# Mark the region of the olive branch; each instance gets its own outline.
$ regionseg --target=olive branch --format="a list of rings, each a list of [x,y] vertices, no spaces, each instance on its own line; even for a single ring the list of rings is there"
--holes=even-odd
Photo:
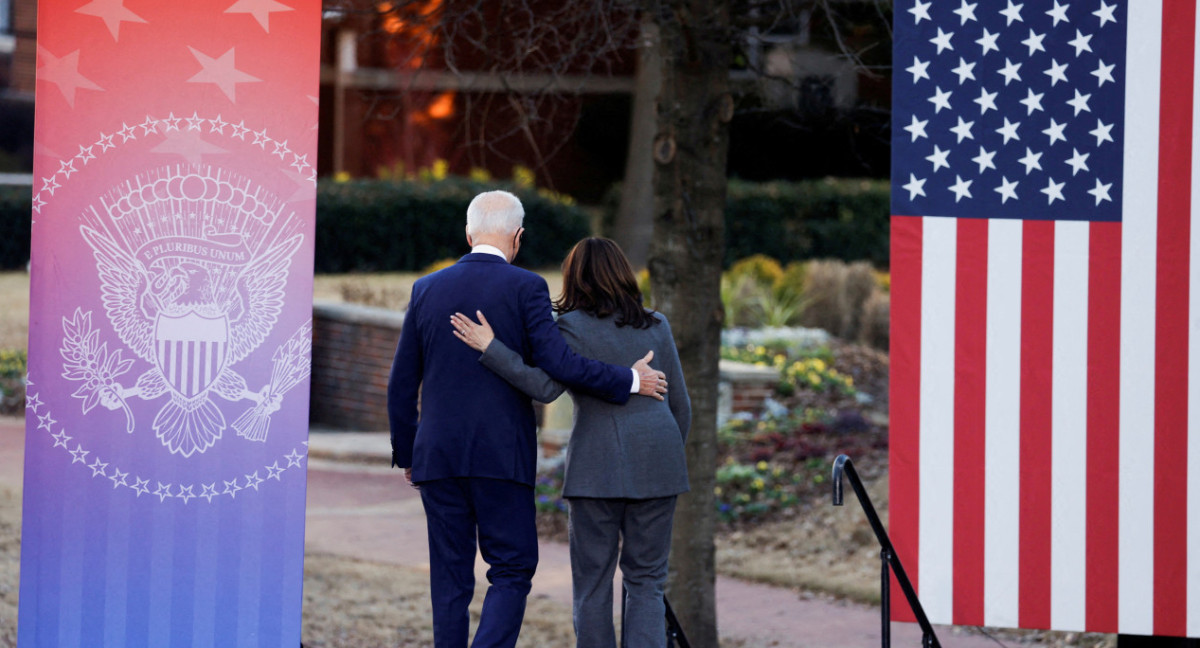
[[[64,335],[60,352],[64,360],[62,376],[67,379],[84,383],[71,395],[83,400],[83,413],[87,413],[97,405],[107,399],[120,405],[126,416],[126,431],[132,434],[134,425],[133,415],[121,393],[121,387],[116,381],[117,377],[128,372],[134,363],[133,359],[122,359],[122,351],[118,349],[109,354],[106,343],[100,343],[100,332],[92,328],[91,311],[85,313],[78,307],[71,318],[63,318]]]

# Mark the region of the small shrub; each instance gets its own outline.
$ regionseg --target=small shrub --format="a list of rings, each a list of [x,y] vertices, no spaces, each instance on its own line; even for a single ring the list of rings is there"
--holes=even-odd
[[[724,327],[784,327],[797,323],[806,304],[802,283],[797,281],[797,271],[792,266],[790,274],[775,260],[764,255],[755,255],[738,261],[722,275],[721,296],[725,314]]]
[[[724,310],[724,324],[725,328],[734,327],[756,327],[761,326],[761,319],[757,311],[766,292],[764,288],[752,276],[744,275],[735,276],[731,273],[726,273],[722,275],[720,288],[722,305]]]
[[[565,464],[559,463],[556,467],[538,474],[535,484],[535,506],[537,511],[543,513],[566,514],[567,506],[562,496],[564,473]]]
[[[842,326],[846,306],[843,291],[846,279],[847,269],[846,264],[836,260],[814,260],[807,264],[805,291],[808,301],[808,307],[801,321],[803,325],[823,329],[836,336]]]
[[[772,289],[777,296],[802,296],[805,289],[807,273],[807,266],[804,262],[794,261],[787,264],[779,278],[774,282]]]
[[[783,277],[784,271],[779,262],[772,258],[762,254],[755,254],[733,263],[727,272],[730,277],[737,279],[745,276],[751,278],[761,285],[772,286]]]
[[[854,340],[859,338],[862,326],[863,306],[870,296],[879,290],[874,270],[868,262],[858,261],[848,265],[842,290],[842,295],[844,310],[842,314],[842,326],[835,334],[846,340]]]
[[[23,349],[5,349],[0,351],[0,414],[7,415],[19,415],[24,411],[25,397],[25,377],[27,373],[27,352]]]
[[[871,265],[865,262],[846,263],[835,259],[810,261],[808,265],[805,288],[806,308],[800,320],[802,325],[823,329],[838,337],[849,340],[859,339],[863,323],[864,305],[872,295],[880,290],[877,276]]]
[[[784,327],[789,326],[797,322],[807,304],[801,293],[765,291],[759,295],[757,304],[758,322],[759,326],[774,327]]]
[[[770,512],[778,511],[796,504],[799,499],[792,488],[800,478],[778,466],[771,466],[766,460],[751,464],[740,464],[730,457],[728,461],[717,469],[714,491],[715,501],[718,517],[726,522],[757,517]]]
[[[884,351],[889,350],[890,330],[890,295],[880,292],[875,292],[863,303],[862,325],[858,339],[862,343]]]

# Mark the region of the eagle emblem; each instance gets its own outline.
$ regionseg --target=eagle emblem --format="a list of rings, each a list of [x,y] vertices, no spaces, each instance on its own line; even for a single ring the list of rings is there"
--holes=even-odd
[[[188,457],[213,447],[229,426],[217,399],[232,402],[249,401],[250,407],[233,423],[238,435],[253,441],[265,441],[270,414],[279,409],[285,392],[308,374],[308,324],[277,349],[272,378],[263,388],[251,391],[236,367],[270,336],[282,309],[291,260],[304,239],[298,225],[283,213],[284,203],[237,174],[203,165],[178,165],[138,176],[105,195],[86,210],[80,234],[92,250],[100,282],[100,298],[108,320],[124,348],[110,352],[92,325],[91,312],[76,311],[71,319],[64,318],[64,376],[84,383],[74,395],[82,400],[85,413],[96,405],[125,411],[128,433],[137,429],[131,400],[161,401],[150,427],[169,452]],[[149,365],[130,385],[121,381],[136,361],[122,357],[126,349]]]

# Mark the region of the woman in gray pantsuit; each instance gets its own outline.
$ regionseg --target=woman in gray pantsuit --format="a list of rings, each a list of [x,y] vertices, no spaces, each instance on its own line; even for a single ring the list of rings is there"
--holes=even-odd
[[[555,304],[559,328],[571,348],[582,355],[618,365],[630,365],[652,350],[655,366],[665,373],[669,387],[665,401],[642,398],[620,407],[572,389],[576,419],[567,451],[563,494],[569,504],[569,541],[573,580],[573,613],[578,648],[615,648],[616,642],[612,615],[614,571],[619,559],[626,593],[623,623],[623,644],[634,648],[665,646],[666,638],[663,592],[667,575],[671,531],[676,495],[689,490],[684,445],[690,425],[690,405],[674,341],[664,315],[642,308],[642,298],[631,266],[619,247],[609,239],[589,238],[578,242],[564,261],[563,295]],[[554,400],[566,389],[538,369],[524,365],[521,356],[495,340],[482,312],[479,325],[459,313],[451,318],[459,338],[482,353],[481,363],[542,403]]]

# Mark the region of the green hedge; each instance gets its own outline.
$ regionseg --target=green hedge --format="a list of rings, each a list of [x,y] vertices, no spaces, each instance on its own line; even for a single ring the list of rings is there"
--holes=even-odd
[[[322,180],[318,185],[316,270],[320,272],[381,271],[413,271],[439,260],[460,257],[466,250],[463,232],[466,206],[475,194],[496,187],[457,177],[434,182],[400,182],[365,180],[340,183]],[[811,181],[756,183],[731,181],[727,191],[725,264],[756,254],[765,254],[782,262],[813,258],[865,259],[880,267],[888,266],[889,200],[887,180],[825,179]],[[589,219],[583,210],[530,190],[509,188],[521,198],[526,210],[526,234],[518,263],[533,268],[558,266],[572,244],[590,234]],[[0,186],[0,269],[24,268],[29,256],[31,199],[29,188]],[[617,201],[608,200],[610,214]]]
[[[735,261],[761,253],[784,263],[815,258],[835,258],[847,261],[867,260],[879,267],[887,267],[889,255],[889,229],[890,192],[888,180],[827,178],[804,181],[756,183],[734,180],[727,187],[724,267],[728,268]],[[621,187],[615,186],[605,197],[602,224],[607,236],[612,236]]]
[[[829,178],[796,182],[751,183],[739,181],[730,182],[727,195],[725,264],[756,254],[764,254],[785,263],[792,260],[819,258],[835,258],[848,261],[867,260],[880,267],[888,266],[889,250],[889,183],[885,180],[841,179]]]
[[[401,182],[366,180],[339,183],[323,180],[318,185],[315,263],[317,272],[384,271],[415,271],[441,259],[457,258],[467,252],[464,236],[466,206],[476,194],[497,187],[494,183],[484,184],[457,177],[438,181]],[[567,204],[531,189],[518,189],[508,186],[524,203],[526,231],[518,263],[533,268],[558,266],[573,243],[590,234],[589,218],[579,207]],[[0,269],[24,268],[29,258],[31,198],[29,187],[0,187]]]
[[[30,248],[32,204],[31,187],[9,186],[0,186],[0,270],[24,269],[29,260]]]
[[[318,184],[315,266],[318,273],[335,273],[357,271],[415,271],[439,260],[459,257],[467,252],[464,231],[467,205],[476,194],[497,187],[460,178],[430,182],[403,182],[364,180],[344,182],[323,181]],[[580,208],[553,199],[536,191],[503,186],[519,196],[525,208],[525,233],[518,264],[534,268],[558,266],[573,244],[590,234],[588,218]]]

